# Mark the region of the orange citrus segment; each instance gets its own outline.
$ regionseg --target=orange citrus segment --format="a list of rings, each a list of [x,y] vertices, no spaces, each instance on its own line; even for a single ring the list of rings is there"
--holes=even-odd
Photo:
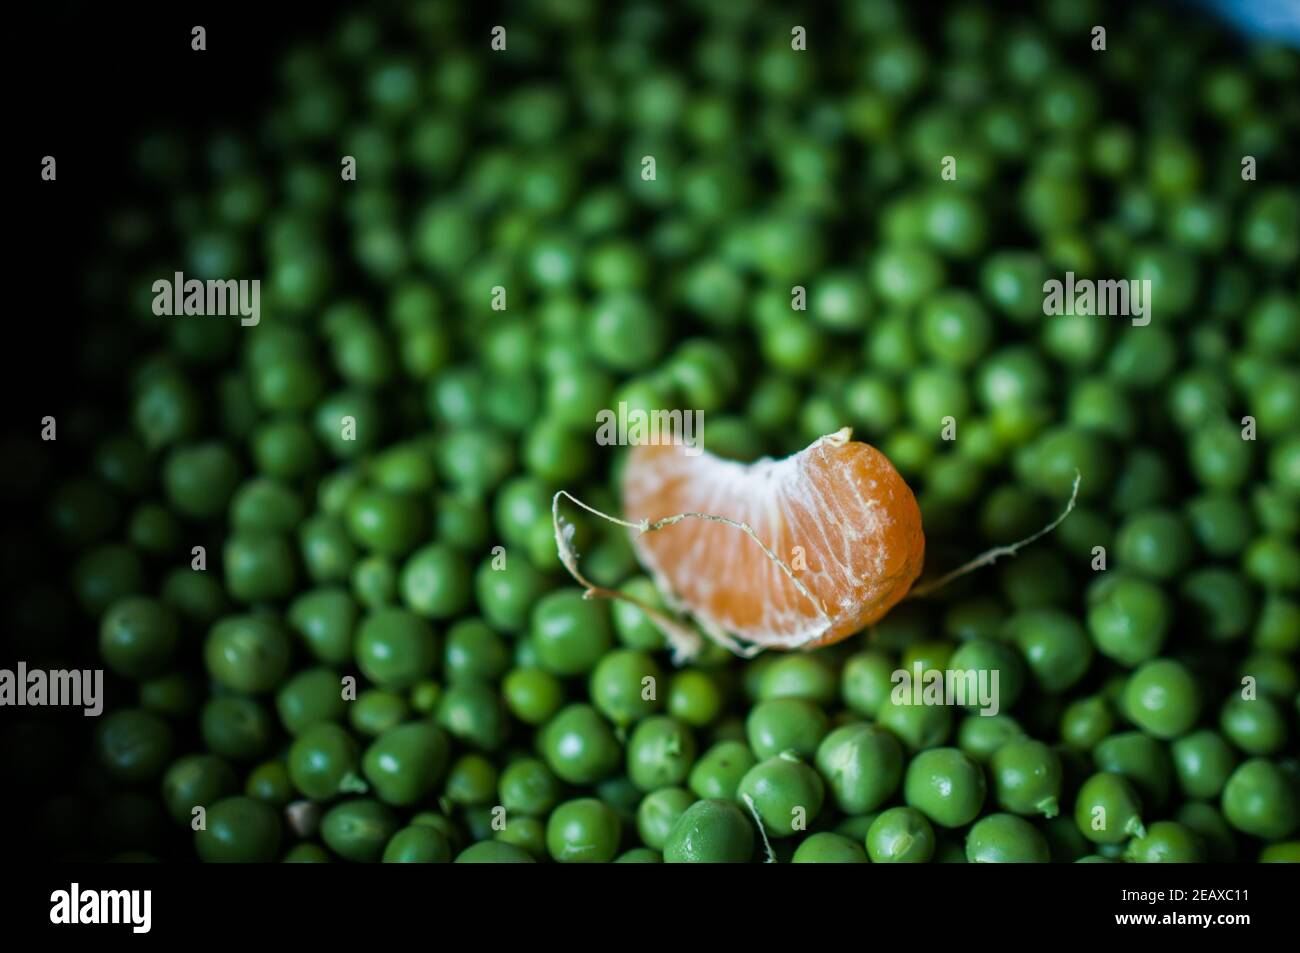
[[[876,621],[904,596],[920,573],[925,549],[920,514],[914,495],[885,456],[865,443],[848,441],[848,430],[822,438],[792,457],[746,465],[670,444],[637,446],[631,452],[623,482],[625,514],[633,521],[649,523],[680,513],[710,514],[746,524],[791,571],[805,591],[743,531],[720,522],[691,518],[633,538],[638,556],[674,607],[689,612],[707,632],[762,647],[807,647],[837,641]]]

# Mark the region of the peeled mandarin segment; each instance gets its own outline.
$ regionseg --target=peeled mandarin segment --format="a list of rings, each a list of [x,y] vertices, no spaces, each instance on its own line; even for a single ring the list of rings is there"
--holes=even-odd
[[[674,608],[688,612],[708,631],[763,647],[794,648],[833,643],[878,620],[904,596],[921,572],[925,548],[920,513],[912,492],[885,456],[867,444],[848,441],[844,432],[822,438],[792,457],[745,465],[672,444],[634,447],[624,475],[624,508],[628,520],[650,523],[681,513],[711,514],[745,524],[791,569],[806,593],[750,538],[737,527],[703,519],[686,519],[652,532],[633,534],[637,555]]]

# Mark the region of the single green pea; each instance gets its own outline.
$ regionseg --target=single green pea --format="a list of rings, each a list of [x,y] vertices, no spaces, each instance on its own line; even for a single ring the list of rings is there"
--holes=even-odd
[[[256,694],[271,690],[279,684],[288,670],[290,658],[290,644],[287,635],[273,617],[265,615],[231,616],[217,623],[210,632],[204,646],[204,657],[209,672],[217,682],[236,692]]]
[[[893,687],[892,676],[897,667],[894,661],[882,653],[873,650],[852,655],[845,663],[841,675],[840,692],[846,706],[855,713],[874,718],[887,703]]]
[[[594,706],[617,726],[627,726],[654,713],[661,705],[658,692],[663,675],[656,661],[647,653],[631,650],[615,650],[604,655],[594,669],[589,680],[589,695]]]
[[[1174,781],[1174,768],[1168,745],[1154,737],[1139,731],[1128,731],[1111,735],[1099,743],[1093,750],[1093,762],[1097,770],[1122,775],[1137,789],[1145,807],[1155,809],[1167,803]]]
[[[385,847],[381,858],[383,863],[446,863],[451,861],[451,848],[446,837],[438,831],[426,826],[414,825],[398,830],[389,840]]]
[[[957,747],[978,763],[987,764],[997,750],[1009,742],[1023,738],[1025,734],[1024,728],[1013,718],[1004,714],[990,715],[974,713],[964,717],[959,725],[957,735]]]
[[[1131,836],[1141,836],[1146,832],[1141,820],[1141,803],[1135,790],[1121,775],[1103,772],[1090,776],[1078,790],[1075,809],[1075,823],[1086,838],[1096,844],[1121,844]]]
[[[690,806],[678,819],[671,831],[663,850],[663,860],[667,863],[743,863],[750,861],[754,848],[754,831],[750,821],[738,806],[731,802],[715,799],[703,799]]]
[[[502,689],[506,704],[511,714],[526,724],[537,725],[547,722],[559,709],[564,700],[563,684],[552,674],[541,669],[520,667],[512,670],[503,678]]]
[[[688,786],[699,798],[719,800],[735,800],[741,780],[750,769],[757,763],[757,759],[744,742],[739,740],[721,740],[708,749],[694,764],[688,777]]]
[[[546,841],[548,852],[553,859],[562,863],[605,863],[613,860],[617,853],[621,837],[621,824],[617,815],[605,803],[593,798],[580,798],[563,803],[552,812],[547,822]]]
[[[642,800],[636,811],[636,830],[644,844],[657,851],[662,851],[678,819],[697,799],[691,792],[679,787],[669,786],[650,792]]]
[[[540,759],[524,757],[513,761],[502,770],[498,783],[499,797],[508,814],[521,814],[531,816],[545,816],[554,807],[560,796],[560,782],[551,770]]]
[[[493,682],[500,678],[510,666],[509,649],[501,636],[481,619],[469,618],[457,622],[447,631],[444,648],[443,669],[449,679],[453,681],[464,679]]]
[[[267,710],[254,699],[236,696],[214,698],[205,704],[200,716],[200,732],[205,746],[215,754],[237,761],[249,761],[265,755],[271,744],[274,734],[273,719]]]
[[[1131,720],[1146,732],[1159,738],[1168,739],[1181,735],[1195,724],[1200,711],[1200,691],[1191,673],[1180,663],[1172,659],[1156,659],[1144,663],[1136,669],[1127,683],[1124,698],[1124,710]]]
[[[1229,778],[1222,795],[1222,808],[1224,816],[1232,826],[1243,833],[1269,841],[1285,840],[1300,822],[1300,807],[1292,784],[1281,769],[1274,763],[1263,758],[1253,758],[1240,764]]]
[[[117,600],[103,616],[100,626],[99,647],[101,655],[110,668],[119,675],[138,681],[163,671],[170,661],[177,641],[178,623],[174,612],[161,602],[150,598],[133,596]]]
[[[768,759],[788,750],[794,751],[799,757],[809,759],[814,758],[818,746],[829,729],[829,720],[821,708],[808,701],[798,698],[780,698],[760,703],[752,707],[746,720],[746,730],[750,748],[759,759]]]
[[[581,592],[569,589],[548,594],[539,601],[533,610],[530,629],[541,667],[559,676],[580,675],[590,671],[613,644],[604,601],[583,599]]]
[[[403,565],[398,585],[402,601],[412,611],[427,618],[442,619],[457,615],[468,606],[471,588],[470,569],[464,557],[450,546],[438,542],[415,550]]]
[[[294,797],[294,790],[285,765],[282,761],[272,760],[257,766],[249,775],[245,785],[245,793],[249,796],[266,802],[279,809],[286,807]]]
[[[287,615],[287,623],[301,638],[313,656],[324,664],[341,665],[353,659],[353,632],[358,615],[357,605],[346,591],[338,588],[326,587],[302,593],[290,606]]]
[[[506,706],[493,686],[474,679],[464,679],[447,685],[438,704],[438,723],[457,740],[486,751],[495,751],[503,745],[510,730],[510,717],[507,713]]]
[[[816,703],[828,704],[835,700],[839,687],[834,669],[815,656],[790,654],[778,658],[764,670],[758,689],[758,701],[766,701],[779,698],[803,698]]]
[[[685,782],[695,759],[696,749],[694,737],[688,726],[668,716],[652,716],[639,722],[628,740],[626,748],[627,775],[639,789],[648,791]]]
[[[1181,824],[1173,821],[1159,821],[1150,825],[1145,834],[1132,838],[1125,851],[1125,861],[1132,863],[1199,863],[1205,860],[1204,846],[1198,834]]]
[[[872,863],[927,863],[934,854],[936,841],[933,828],[925,816],[919,811],[911,807],[893,807],[879,814],[871,824],[866,836],[865,845]]]
[[[583,704],[574,704],[562,709],[540,729],[538,739],[540,752],[550,769],[563,780],[572,784],[590,784],[607,777],[615,771],[621,762],[622,754],[621,748],[610,726],[593,707]]]
[[[1041,742],[1026,738],[1009,741],[992,754],[989,766],[990,776],[995,798],[1000,807],[1014,814],[1052,818],[1058,814],[1062,784],[1063,770],[1060,757],[1050,748]]]
[[[505,842],[492,840],[472,844],[456,856],[454,863],[535,863],[536,861],[525,849]]]
[[[199,857],[204,862],[267,863],[275,860],[278,855],[282,836],[282,827],[275,809],[263,801],[244,796],[227,797],[212,805],[207,812],[205,826],[194,833],[195,847]]]
[[[1104,579],[1089,592],[1088,629],[1099,652],[1124,665],[1131,667],[1155,657],[1164,641],[1171,614],[1168,598],[1160,588],[1144,580],[1125,576]]]
[[[323,666],[304,670],[289,678],[281,687],[276,696],[276,706],[282,724],[290,734],[296,735],[312,725],[325,721],[341,722],[346,712],[346,703],[343,698],[343,684],[336,672]]]
[[[359,557],[358,551],[341,520],[324,514],[317,514],[301,524],[298,531],[299,552],[307,575],[318,584],[345,582],[351,577]]]
[[[1286,719],[1279,707],[1267,696],[1243,697],[1239,694],[1233,694],[1221,709],[1219,724],[1224,734],[1233,745],[1248,755],[1270,755],[1279,752],[1286,744],[1288,732]]]
[[[321,836],[328,848],[345,859],[354,862],[379,862],[389,842],[400,828],[400,824],[390,808],[376,800],[368,798],[356,798],[334,805],[321,819]]]
[[[1172,742],[1171,753],[1179,784],[1185,794],[1191,798],[1208,800],[1218,797],[1237,763],[1237,758],[1223,736],[1211,730],[1203,729],[1184,736]]]
[[[547,857],[546,836],[546,824],[541,818],[520,816],[506,820],[504,826],[493,835],[494,840],[521,848],[538,861]]]
[[[963,826],[977,816],[984,802],[986,791],[986,781],[981,767],[958,748],[932,748],[916,754],[908,765],[904,780],[904,796],[908,805],[921,811],[929,820],[943,827],[956,827]]]
[[[710,725],[720,717],[724,709],[725,700],[723,690],[718,681],[712,674],[696,669],[687,669],[675,673],[669,681],[666,707],[669,714],[693,727],[700,728]]]
[[[383,608],[368,613],[358,626],[355,642],[355,657],[357,666],[369,681],[383,688],[400,689],[409,687],[434,671],[438,656],[437,639],[427,622],[410,611],[396,608]]]
[[[958,673],[975,672],[977,681],[981,677],[988,679],[990,685],[996,684],[997,704],[1000,709],[1007,710],[1013,707],[1023,691],[1024,679],[1024,665],[1010,645],[986,639],[973,639],[965,642],[954,651],[946,667]],[[979,698],[968,696],[965,703],[966,709],[979,708],[983,703]],[[967,676],[963,684],[971,684]]]
[[[856,841],[838,833],[823,831],[811,835],[804,839],[796,849],[791,859],[792,863],[868,863],[868,858],[864,847]]]
[[[305,796],[314,800],[327,801],[346,791],[358,792],[365,789],[360,780],[360,749],[353,737],[337,724],[322,722],[309,727],[298,734],[288,752],[287,765],[289,777],[295,788]]]
[[[823,739],[817,750],[815,763],[838,808],[848,814],[863,814],[874,810],[892,797],[902,780],[903,768],[903,750],[895,736],[879,726],[862,723],[849,723],[833,730]]]
[[[878,724],[892,732],[903,744],[908,751],[913,752],[942,745],[951,736],[953,719],[952,711],[948,706],[938,705],[914,704],[909,700],[898,703],[891,697],[884,702],[877,715]]]
[[[218,442],[208,442],[174,449],[163,463],[162,480],[169,502],[181,515],[198,520],[211,520],[226,510],[239,482],[241,469],[238,459],[230,448]]]
[[[498,781],[498,771],[495,765],[480,753],[467,753],[455,760],[448,769],[443,786],[443,795],[450,804],[462,806],[479,806],[492,804],[497,793]]]
[[[1051,694],[1061,693],[1075,684],[1086,674],[1091,665],[1093,652],[1083,628],[1074,617],[1056,609],[1028,609],[1016,613],[1006,624],[1023,655],[1032,675],[1042,689]]]
[[[168,814],[177,825],[190,825],[195,807],[208,808],[238,790],[238,778],[229,763],[214,754],[194,754],[180,758],[167,769],[162,781],[162,797]]]
[[[1045,863],[1049,861],[1050,855],[1048,842],[1035,826],[1012,814],[999,813],[988,815],[972,825],[966,837],[965,854],[970,863]]]
[[[476,573],[475,590],[479,607],[485,619],[497,629],[508,632],[517,632],[525,628],[534,605],[547,588],[544,577],[522,555],[511,555],[503,550],[482,563]]]
[[[434,790],[446,771],[450,755],[450,743],[445,733],[437,726],[424,722],[413,722],[393,727],[375,739],[367,749],[362,760],[362,771],[378,798],[386,804],[404,806],[415,804]]]
[[[1114,727],[1114,715],[1107,700],[1102,696],[1095,695],[1079,699],[1071,703],[1063,712],[1060,724],[1060,735],[1063,742],[1072,748],[1082,751],[1089,751],[1104,738],[1111,733]]]
[[[423,533],[426,515],[425,509],[416,498],[378,489],[368,489],[354,493],[347,504],[346,522],[349,533],[358,546],[381,555],[399,557],[411,550]]]

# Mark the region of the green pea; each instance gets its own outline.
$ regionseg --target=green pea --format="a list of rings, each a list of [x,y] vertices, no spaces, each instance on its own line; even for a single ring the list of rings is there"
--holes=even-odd
[[[596,710],[589,705],[573,704],[561,710],[541,728],[539,736],[539,750],[552,771],[563,780],[573,784],[589,784],[609,776],[620,764],[622,752],[612,730]]]
[[[313,656],[323,664],[341,665],[353,659],[352,637],[358,613],[356,604],[345,590],[326,587],[302,593],[290,606],[287,615],[287,623],[302,639]]]
[[[454,863],[535,863],[535,859],[523,848],[501,841],[482,841],[466,848],[455,859]]]
[[[680,816],[670,832],[663,850],[663,858],[665,863],[742,863],[750,860],[754,850],[754,834],[752,825],[740,808],[730,802],[714,799],[703,799],[692,805]]]
[[[837,807],[848,814],[863,814],[875,809],[892,797],[902,780],[903,768],[903,749],[893,734],[877,726],[861,723],[849,723],[833,730],[823,739],[816,752],[816,766],[828,787]]]
[[[396,557],[405,554],[416,544],[422,534],[425,523],[425,510],[415,498],[378,489],[369,489],[356,492],[348,502],[346,516],[348,531],[358,546],[381,555]]]
[[[891,659],[879,652],[867,651],[852,656],[845,663],[842,671],[840,692],[846,706],[857,714],[876,717],[888,700],[893,687],[892,676],[897,666]]]
[[[904,781],[904,795],[908,805],[924,813],[929,820],[943,827],[957,827],[965,825],[978,815],[985,799],[986,783],[983,772],[977,763],[957,748],[931,748],[917,754],[908,765]]]
[[[589,693],[594,706],[617,726],[627,726],[652,714],[659,709],[658,684],[663,675],[654,659],[644,652],[629,650],[618,650],[606,653],[593,670],[589,682]]]
[[[942,745],[951,735],[953,718],[951,710],[947,706],[919,704],[913,704],[908,700],[898,703],[891,698],[883,704],[878,713],[877,720],[880,725],[888,729],[899,738],[907,750],[913,752]]]
[[[1196,722],[1200,708],[1200,692],[1195,680],[1183,665],[1173,659],[1155,659],[1142,664],[1127,682],[1124,699],[1125,713],[1144,731],[1159,738],[1169,739],[1183,734]]]
[[[1121,844],[1131,836],[1141,836],[1146,832],[1141,820],[1141,803],[1135,791],[1124,778],[1116,774],[1102,772],[1091,776],[1080,786],[1075,807],[1075,823],[1089,841],[1098,844]]]
[[[1063,771],[1060,757],[1047,745],[1031,739],[1017,739],[1008,742],[994,751],[989,764],[990,776],[996,801],[1001,808],[1014,814],[1052,818],[1058,814]]]
[[[697,799],[691,792],[679,787],[665,787],[647,794],[637,808],[636,817],[637,832],[644,844],[657,851],[661,851],[667,842],[673,827],[681,816]]]
[[[976,713],[965,716],[958,727],[957,740],[957,747],[977,762],[983,764],[987,763],[996,751],[1009,742],[1022,738],[1025,734],[1024,729],[1016,720],[1004,714],[990,715]]]
[[[865,849],[856,841],[838,833],[823,831],[811,835],[804,839],[796,849],[791,859],[792,863],[867,863],[868,859]]]
[[[392,727],[375,739],[367,749],[362,760],[362,770],[378,798],[386,804],[405,806],[417,803],[434,789],[447,769],[450,750],[447,736],[436,726],[419,721]]]
[[[503,744],[509,729],[508,718],[503,701],[489,684],[475,680],[459,680],[447,686],[438,705],[437,722],[456,739],[482,750],[495,750]]]
[[[243,796],[234,796],[218,801],[208,809],[204,827],[196,831],[194,840],[197,853],[203,862],[267,863],[275,860],[278,855],[282,836],[281,823],[274,808],[260,800]]]
[[[1154,657],[1163,643],[1170,619],[1168,599],[1160,588],[1146,581],[1130,577],[1120,576],[1101,580],[1089,593],[1088,627],[1098,651],[1121,664],[1131,667]]]
[[[342,721],[347,706],[343,699],[342,683],[338,675],[330,669],[319,667],[304,670],[286,681],[277,693],[276,704],[281,722],[290,733],[296,735],[311,725],[325,721]]]
[[[348,732],[336,724],[323,722],[312,725],[298,734],[289,750],[287,762],[289,777],[295,788],[308,798],[321,801],[330,800],[342,792],[363,790],[364,785],[360,784],[360,751],[356,742]]]
[[[209,673],[222,685],[236,692],[256,694],[271,690],[280,683],[287,671],[290,659],[290,644],[286,633],[272,617],[264,615],[230,616],[217,623],[210,632],[204,647],[204,656]]]
[[[617,853],[621,835],[621,824],[616,814],[605,803],[593,798],[581,798],[560,804],[552,813],[547,821],[546,842],[549,855],[558,862],[605,863],[613,860]]]
[[[437,662],[437,640],[428,623],[415,614],[403,609],[386,608],[372,611],[361,621],[356,634],[355,657],[357,666],[370,681],[383,688],[400,689],[409,687],[432,672]]]
[[[757,759],[744,742],[737,740],[723,740],[717,742],[700,756],[693,766],[688,777],[688,786],[698,797],[719,800],[736,800],[740,782],[748,771],[757,763]]]
[[[765,669],[759,687],[758,697],[761,702],[779,698],[803,698],[813,702],[826,704],[832,702],[838,693],[836,674],[832,668],[812,655],[787,655],[777,659]]]
[[[971,826],[966,838],[965,853],[968,861],[972,863],[1045,863],[1049,861],[1049,848],[1047,840],[1032,824],[1012,814],[999,813],[986,816]]]
[[[172,451],[165,460],[162,473],[163,484],[171,505],[184,516],[200,520],[212,519],[225,511],[237,487],[241,468],[233,452],[224,444],[210,442],[179,448]]]
[[[605,604],[601,601],[584,599],[581,593],[573,590],[561,590],[544,596],[533,609],[530,632],[542,668],[561,676],[579,675],[591,671],[612,643]]]
[[[1092,661],[1092,648],[1081,625],[1070,615],[1056,609],[1028,609],[1016,613],[1006,624],[1023,655],[1032,675],[1041,688],[1048,693],[1060,693],[1073,686],[1087,673]]]
[[[215,754],[237,761],[249,761],[262,756],[271,745],[274,731],[272,718],[265,708],[253,699],[234,696],[216,698],[205,704],[200,716],[200,731],[205,746]]]
[[[321,837],[330,850],[349,861],[373,863],[380,860],[389,842],[401,826],[391,809],[378,801],[368,798],[356,798],[336,805],[326,812],[321,821]]]
[[[1098,770],[1122,775],[1138,790],[1146,807],[1154,809],[1166,803],[1173,785],[1174,769],[1168,746],[1151,736],[1135,730],[1112,735],[1100,742],[1093,751],[1093,762]]]
[[[1114,716],[1106,699],[1100,696],[1089,696],[1071,703],[1062,714],[1060,732],[1062,741],[1072,748],[1082,751],[1089,751],[1112,731],[1114,726]]]
[[[509,651],[502,637],[480,619],[473,618],[460,620],[448,630],[445,641],[443,667],[450,680],[475,679],[486,681],[496,681],[509,667]]]
[[[454,761],[448,769],[443,788],[443,795],[449,803],[461,806],[480,806],[492,804],[497,791],[498,773],[496,766],[481,754],[467,753]]]
[[[451,848],[446,837],[439,832],[426,826],[414,825],[399,830],[390,838],[382,853],[382,863],[446,863],[451,861]]]
[[[503,679],[502,690],[506,704],[511,714],[526,724],[538,725],[548,721],[559,709],[564,700],[563,684],[553,675],[537,668],[521,668],[512,669]]]
[[[546,584],[541,574],[520,556],[510,556],[503,552],[483,562],[476,573],[475,590],[480,610],[487,621],[496,628],[509,632],[517,632],[525,627],[532,609],[545,590]]]
[[[521,758],[512,762],[502,770],[498,783],[499,797],[508,814],[522,814],[530,816],[543,816],[548,814],[558,800],[560,793],[560,782],[545,763],[535,758]]]
[[[222,758],[209,754],[194,754],[180,758],[167,769],[162,781],[162,795],[168,814],[177,825],[190,825],[195,807],[210,807],[229,795],[234,794],[238,788],[238,780],[232,767]]]
[[[668,716],[653,716],[640,722],[627,741],[627,773],[632,782],[643,791],[650,791],[661,787],[684,783],[695,760],[695,740],[688,727]]]
[[[674,674],[669,682],[666,706],[669,714],[693,727],[704,727],[714,722],[723,712],[725,700],[722,688],[711,674],[695,669],[687,669]]]
[[[936,843],[933,827],[921,812],[911,807],[893,807],[879,814],[871,824],[866,836],[865,845],[872,863],[927,863],[934,854]]]
[[[101,656],[115,673],[137,681],[159,673],[168,665],[177,641],[178,623],[174,612],[164,604],[146,597],[126,597],[115,602],[104,615],[100,623],[99,646]]]
[[[1220,714],[1220,727],[1226,737],[1239,749],[1249,755],[1269,755],[1279,752],[1286,743],[1288,731],[1285,716],[1269,698],[1263,696],[1248,698],[1235,694],[1225,704]]]
[[[1221,735],[1211,730],[1200,730],[1184,736],[1171,743],[1171,752],[1180,787],[1188,797],[1207,800],[1219,796],[1238,759]]]
[[[399,584],[399,592],[404,603],[411,611],[428,618],[442,619],[457,615],[466,608],[470,595],[470,569],[462,556],[449,546],[436,543],[420,548],[409,557],[402,568]]]
[[[768,759],[792,749],[800,758],[812,759],[822,739],[829,730],[829,722],[825,713],[817,706],[803,699],[793,698],[781,698],[759,703],[751,709],[746,722],[746,730],[750,748],[759,759]]]

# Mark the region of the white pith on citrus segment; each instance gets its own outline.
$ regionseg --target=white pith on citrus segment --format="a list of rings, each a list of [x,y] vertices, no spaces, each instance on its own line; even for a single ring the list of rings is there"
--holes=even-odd
[[[681,513],[709,514],[746,525],[785,564],[784,568],[733,526],[706,519],[687,519],[651,533],[634,533],[635,551],[672,607],[689,612],[709,634],[763,647],[796,648],[853,631],[875,620],[903,596],[920,573],[923,544],[919,512],[910,490],[882,454],[865,444],[849,442],[847,430],[821,438],[791,457],[746,465],[702,453],[689,457],[680,446],[635,447],[623,478],[624,510],[635,521],[648,524]],[[793,568],[805,592],[788,577],[796,546],[801,548],[806,569]],[[738,589],[754,593],[754,598],[736,599]]]

